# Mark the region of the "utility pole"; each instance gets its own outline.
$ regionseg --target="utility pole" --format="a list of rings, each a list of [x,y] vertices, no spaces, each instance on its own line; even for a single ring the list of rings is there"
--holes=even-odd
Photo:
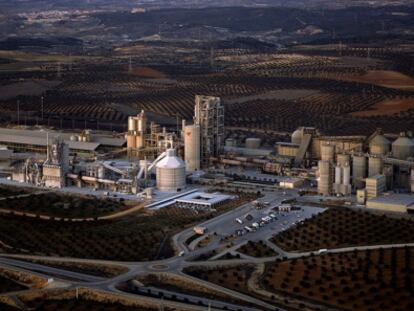
[[[17,117],[18,125],[20,125],[20,100],[17,100]]]
[[[41,118],[43,122],[44,119],[44,98],[45,97],[41,96]]]

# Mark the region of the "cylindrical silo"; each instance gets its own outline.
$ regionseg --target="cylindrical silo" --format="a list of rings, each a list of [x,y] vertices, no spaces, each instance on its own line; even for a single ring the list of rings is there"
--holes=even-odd
[[[318,162],[319,175],[318,188],[318,193],[322,195],[327,196],[331,194],[332,190],[331,166],[331,163],[328,161],[324,161],[322,160]]]
[[[341,176],[341,168],[340,166],[336,166],[335,169],[335,183],[337,184],[341,184],[342,179]]]
[[[383,165],[383,161],[382,158],[378,157],[371,157],[373,156],[369,157],[368,173],[368,177],[371,177],[380,174],[382,174]]]
[[[136,148],[141,149],[139,148],[144,148],[145,146],[145,137],[143,133],[141,132],[137,132],[136,141]]]
[[[407,160],[407,158],[412,157],[414,154],[414,143],[410,138],[406,137],[404,133],[397,139],[397,140],[393,142],[392,147],[392,152],[394,157],[401,160]]]
[[[186,184],[186,180],[185,163],[179,158],[176,155],[175,149],[168,149],[166,152],[166,156],[156,164],[156,176],[157,188],[162,191],[171,192],[175,192],[180,191],[184,189]]]
[[[337,154],[337,165],[343,167],[350,163],[350,156],[347,154]]]
[[[324,161],[329,161],[333,162],[334,161],[335,151],[335,146],[331,144],[325,143],[324,142],[321,146],[321,160]]]
[[[104,179],[105,177],[105,167],[102,165],[101,165],[98,167],[97,176],[99,179]]]
[[[257,138],[247,138],[245,142],[245,147],[249,149],[256,149],[260,148],[261,143],[261,139]]]
[[[201,154],[200,147],[201,149],[200,140],[200,125],[190,125],[185,127],[184,140],[184,155],[186,167],[187,171],[192,172],[200,170],[200,152]]]
[[[351,184],[350,183],[350,178],[351,170],[349,165],[347,165],[342,168],[343,172],[343,177],[342,184],[347,185]]]
[[[129,117],[128,120],[128,131],[136,131],[137,129],[137,123],[135,117]]]
[[[372,155],[386,155],[390,150],[390,148],[391,144],[389,140],[382,135],[378,133],[371,141],[369,145],[370,153]]]

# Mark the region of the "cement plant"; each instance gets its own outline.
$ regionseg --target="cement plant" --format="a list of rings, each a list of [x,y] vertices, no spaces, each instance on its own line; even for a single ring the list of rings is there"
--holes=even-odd
[[[54,1],[0,1],[0,310],[190,310],[280,310],[414,310],[414,137],[414,8],[409,1],[261,1],[169,1]]]

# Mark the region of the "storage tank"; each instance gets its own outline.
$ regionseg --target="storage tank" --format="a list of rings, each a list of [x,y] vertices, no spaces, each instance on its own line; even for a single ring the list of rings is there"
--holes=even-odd
[[[129,117],[128,120],[128,131],[136,131],[137,129],[137,123],[135,117]]]
[[[343,170],[343,177],[342,184],[347,185],[351,184],[350,183],[350,178],[351,170],[349,165],[347,165],[342,168]]]
[[[184,140],[184,153],[185,163],[187,171],[192,172],[200,170],[200,158],[201,154],[200,147],[201,149],[200,136],[200,125],[190,125],[185,127]]]
[[[144,148],[145,146],[145,139],[144,135],[140,132],[138,132],[136,138],[136,148],[141,149],[139,148]]]
[[[318,189],[318,193],[322,195],[327,196],[331,194],[332,190],[331,166],[331,163],[328,161],[319,160],[318,164],[319,174]]]
[[[389,153],[391,144],[390,141],[381,134],[377,134],[371,141],[369,145],[370,154],[375,155],[385,155]]]
[[[337,154],[337,165],[343,167],[344,167],[348,164],[349,166],[350,160],[350,156],[346,154]]]
[[[401,160],[405,160],[410,157],[414,156],[414,143],[410,138],[406,137],[404,133],[402,133],[399,138],[392,143],[392,152],[394,157]]]
[[[236,147],[237,145],[236,140],[232,138],[229,138],[225,140],[225,146],[228,147]]]
[[[261,139],[257,138],[247,138],[245,142],[245,147],[248,149],[256,149],[260,148],[261,143]]]
[[[354,155],[353,158],[353,167],[352,165],[353,177],[354,185],[356,185],[356,182],[362,180],[360,179],[366,178],[367,160],[365,156],[361,155]]]
[[[325,143],[324,142],[321,146],[321,160],[324,161],[329,161],[333,162],[334,161],[335,151],[335,146],[331,144]]]
[[[295,130],[292,134],[291,139],[291,143],[299,145],[301,144],[303,136],[303,131],[300,129]]]
[[[179,158],[176,155],[175,149],[168,149],[166,152],[166,156],[156,164],[156,178],[157,188],[162,191],[171,192],[176,192],[180,191],[184,189],[186,184],[186,180],[185,163]]]
[[[383,161],[382,158],[378,157],[371,157],[373,156],[369,157],[368,176],[369,177],[376,176],[374,175],[382,174],[383,165]]]
[[[75,135],[71,135],[70,137],[70,141],[78,141],[78,137]]]

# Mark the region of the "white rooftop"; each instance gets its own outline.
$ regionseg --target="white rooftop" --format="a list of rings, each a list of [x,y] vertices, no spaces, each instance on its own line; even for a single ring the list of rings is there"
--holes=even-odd
[[[181,197],[176,200],[177,203],[186,203],[200,205],[211,206],[233,198],[233,196],[216,193],[195,192],[182,197]]]

